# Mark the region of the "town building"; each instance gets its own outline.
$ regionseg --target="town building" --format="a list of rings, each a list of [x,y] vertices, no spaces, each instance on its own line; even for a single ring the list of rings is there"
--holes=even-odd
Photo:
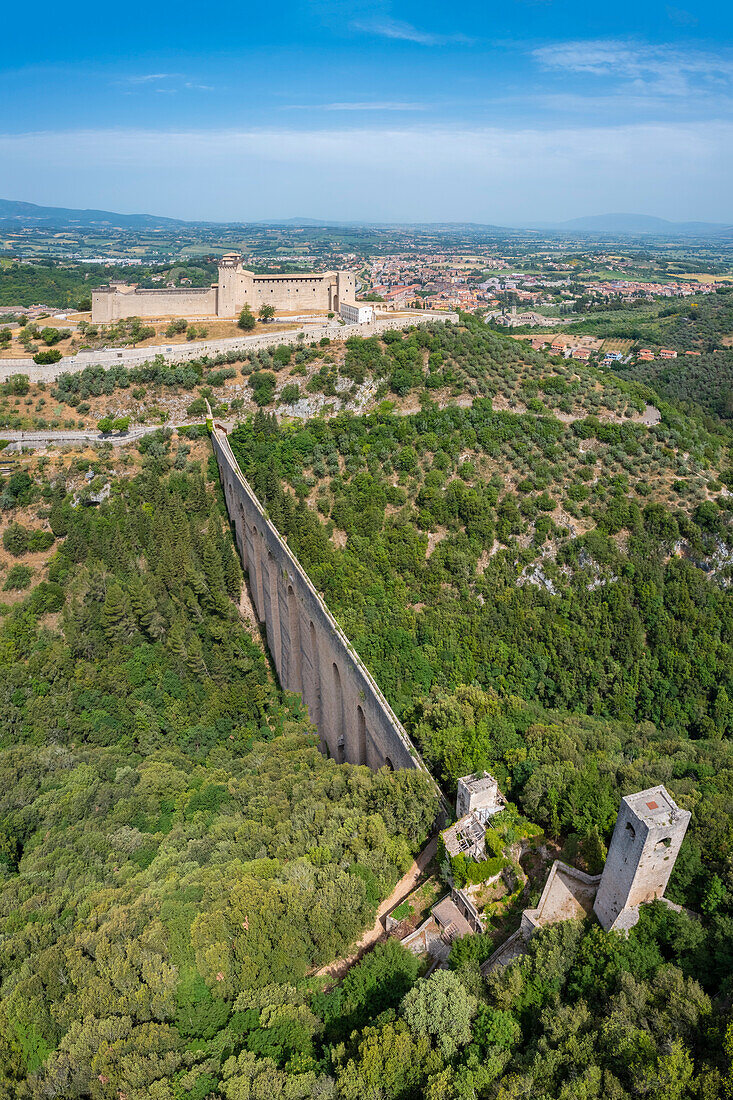
[[[375,318],[375,311],[372,305],[364,303],[358,303],[342,301],[339,307],[339,311],[340,315],[345,322],[349,324],[364,324],[373,322]]]

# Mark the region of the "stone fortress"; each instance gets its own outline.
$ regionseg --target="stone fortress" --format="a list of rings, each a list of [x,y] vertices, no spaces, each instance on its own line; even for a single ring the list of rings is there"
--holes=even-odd
[[[604,930],[626,931],[637,923],[639,906],[652,900],[662,898],[691,818],[690,812],[679,808],[662,785],[625,797],[622,801],[594,904],[594,911]]]
[[[191,287],[148,289],[121,282],[114,282],[92,291],[92,322],[107,323],[130,317],[151,318],[177,317],[194,319],[205,318],[234,319],[247,303],[255,314],[262,305],[272,305],[276,310],[290,312],[317,311],[338,313],[342,303],[355,303],[355,282],[353,272],[335,271],[288,274],[256,274],[243,266],[242,257],[236,253],[228,253],[219,262],[218,282],[204,288]]]
[[[662,785],[623,797],[602,874],[590,875],[557,859],[552,864],[537,906],[522,911],[520,927],[497,947],[481,968],[484,976],[497,967],[505,966],[527,951],[529,941],[537,929],[568,920],[581,920],[594,915],[605,932],[627,933],[638,922],[640,906],[659,899],[675,910],[679,908],[663,896],[691,816],[689,812],[679,808]],[[479,896],[485,884],[458,886],[449,879],[449,892],[432,907],[425,921],[401,940],[402,945],[417,954],[429,953],[436,965],[446,965],[452,942],[458,938],[487,930]],[[447,856],[482,861],[487,857],[485,838],[495,816],[500,815],[507,805],[495,779],[486,771],[458,778],[455,822],[440,833]],[[490,884],[503,879],[506,884],[521,888],[522,876],[506,865],[486,881]],[[389,932],[400,924],[388,916],[386,926]]]

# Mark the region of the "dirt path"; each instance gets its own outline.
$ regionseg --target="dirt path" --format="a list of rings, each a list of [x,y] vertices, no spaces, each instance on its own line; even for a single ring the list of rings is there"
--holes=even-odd
[[[409,870],[400,880],[390,896],[381,903],[373,927],[364,934],[350,955],[334,961],[315,972],[315,976],[327,976],[335,982],[343,978],[347,971],[377,942],[387,936],[383,923],[383,918],[412,892],[436,853],[438,837],[434,835],[418,855]]]

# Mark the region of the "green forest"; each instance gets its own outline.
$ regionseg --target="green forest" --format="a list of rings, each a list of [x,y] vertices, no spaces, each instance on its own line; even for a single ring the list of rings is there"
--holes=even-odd
[[[142,473],[116,484],[112,499],[98,509],[75,507],[59,482],[16,485],[18,503],[37,497],[45,501],[57,546],[48,576],[5,616],[0,627],[1,698],[0,906],[0,1094],[9,1097],[206,1097],[231,1077],[228,1095],[237,1096],[238,1059],[267,1066],[289,1064],[304,1097],[319,1073],[312,1038],[318,1022],[303,1002],[309,971],[338,956],[372,922],[379,899],[388,894],[431,828],[436,809],[431,787],[416,773],[378,773],[338,765],[322,756],[297,697],[282,698],[235,608],[242,580],[215,480],[206,482],[199,469],[176,469],[161,443],[147,453]]]
[[[206,286],[216,279],[217,264],[202,261],[160,265],[145,264],[133,266],[95,263],[81,264],[44,259],[30,263],[8,262],[0,264],[0,306],[27,306],[42,304],[54,307],[68,307],[85,310],[91,309],[91,289],[111,280],[133,281],[142,286],[156,286],[153,275],[179,285],[182,277],[190,279],[193,286]]]
[[[109,479],[110,497],[95,506],[49,463],[0,476],[4,549],[14,563],[0,578],[19,593],[0,618],[0,1097],[23,1100],[307,1100],[618,1100],[725,1100],[733,1094],[733,790],[732,439],[721,419],[652,386],[533,353],[475,323],[352,342],[338,365],[324,348],[295,351],[279,367],[323,357],[319,385],[375,377],[386,399],[374,412],[292,421],[273,416],[278,388],[257,378],[269,365],[257,356],[243,370],[262,391],[261,407],[229,436],[243,471],[393,705],[450,801],[460,775],[486,768],[509,800],[507,831],[523,816],[557,855],[594,873],[602,866],[621,796],[662,782],[693,818],[666,894],[681,910],[651,904],[626,940],[586,920],[540,929],[521,958],[483,978],[480,968],[520,915],[489,919],[485,933],[454,941],[447,967],[433,971],[392,938],[380,943],[335,983],[316,973],[356,943],[434,828],[437,806],[430,783],[418,774],[339,765],[323,754],[299,698],[281,692],[262,647],[238,611],[242,580],[213,457],[195,462],[181,436],[208,448],[198,433],[157,432],[137,444],[134,463],[100,456],[89,490]],[[62,380],[57,399],[70,403],[142,380],[95,372]],[[536,904],[543,882],[531,881],[519,908]],[[40,547],[50,557],[43,573],[26,564]],[[407,394],[419,395],[419,410],[405,413],[396,403]],[[40,534],[27,528],[29,509],[48,525]],[[194,382],[171,374],[154,381],[173,386]]]

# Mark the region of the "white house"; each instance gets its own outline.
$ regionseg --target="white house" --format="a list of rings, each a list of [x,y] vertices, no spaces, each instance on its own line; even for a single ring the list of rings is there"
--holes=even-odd
[[[371,304],[357,303],[342,301],[339,307],[339,311],[340,315],[345,322],[351,324],[363,324],[370,323],[375,320],[374,312],[374,308]]]

